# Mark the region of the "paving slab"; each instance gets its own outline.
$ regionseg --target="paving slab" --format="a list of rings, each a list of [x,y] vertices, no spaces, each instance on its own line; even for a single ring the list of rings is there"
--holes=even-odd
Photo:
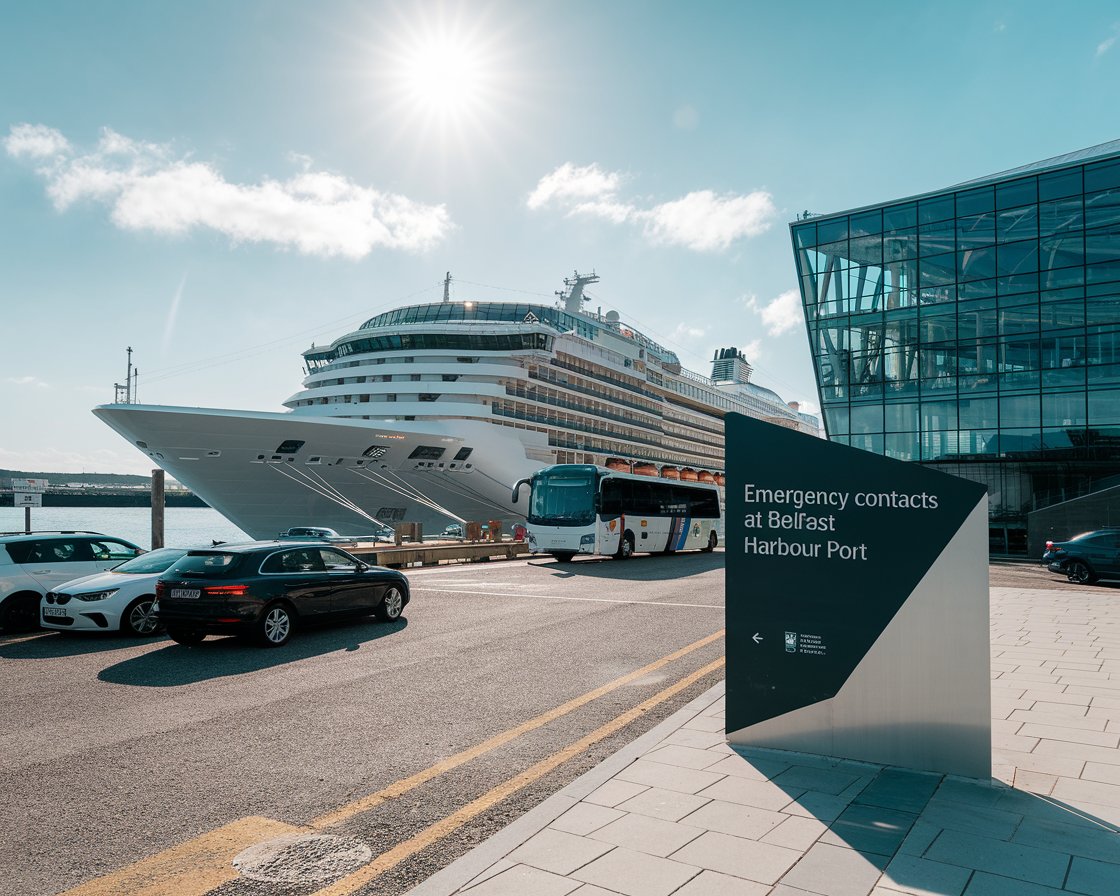
[[[991,592],[993,660],[993,778],[977,780],[779,750],[730,747],[724,742],[723,686],[716,686],[614,756],[412,891],[412,896],[553,896],[983,896],[1120,896],[1120,601],[1101,600],[1101,590],[1061,591],[994,588]]]

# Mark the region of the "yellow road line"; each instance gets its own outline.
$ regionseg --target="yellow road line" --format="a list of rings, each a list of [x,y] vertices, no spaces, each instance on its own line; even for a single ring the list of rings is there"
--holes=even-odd
[[[0,638],[0,647],[27,642],[49,636],[58,632],[53,631],[41,631],[33,634],[20,637],[6,638]]]
[[[369,864],[316,892],[312,896],[348,896],[422,850],[430,846],[524,787],[542,777],[596,743],[614,733],[652,708],[724,665],[722,658],[696,671],[558,752],[538,762],[525,771],[497,786],[460,809],[378,857]]]
[[[59,896],[201,896],[239,876],[231,862],[243,849],[283,834],[324,828],[341,823],[405,793],[436,777],[644,676],[723,637],[726,632],[722,629],[679,650],[457,754],[375,793],[314,819],[306,828],[262,817],[243,818],[119,870],[68,890]],[[665,699],[695,678],[723,663],[721,659],[658,697]],[[657,697],[630,712],[640,714],[646,705],[656,705]]]
[[[581,707],[674,661],[723,637],[726,631],[722,629],[635,671],[573,699],[551,710],[497,735],[475,746],[451,756],[407,778],[398,781],[383,789],[312,820],[309,824],[315,828],[324,828],[339,824],[376,807],[387,800],[396,798],[444,773],[499,747],[530,731],[534,730]]]
[[[200,896],[238,877],[239,873],[232,865],[233,859],[247,847],[282,834],[298,832],[304,829],[262,817],[246,817],[238,820],[115,872],[65,891],[61,896]]]

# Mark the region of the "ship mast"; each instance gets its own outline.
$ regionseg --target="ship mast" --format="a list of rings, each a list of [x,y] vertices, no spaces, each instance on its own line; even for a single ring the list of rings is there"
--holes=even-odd
[[[133,349],[130,345],[127,349],[128,362],[125,385],[118,383],[114,384],[115,392],[114,403],[118,403],[131,404],[135,397],[138,384],[138,369],[134,370],[132,362]]]
[[[446,272],[445,279],[443,285],[443,303],[447,303],[450,302],[450,296],[449,292],[451,280],[450,272]]]
[[[565,278],[564,283],[567,290],[556,293],[564,302],[564,310],[570,313],[579,313],[586,298],[583,294],[583,290],[586,285],[599,282],[599,278],[593,271],[591,275],[580,275],[576,270],[571,278]]]

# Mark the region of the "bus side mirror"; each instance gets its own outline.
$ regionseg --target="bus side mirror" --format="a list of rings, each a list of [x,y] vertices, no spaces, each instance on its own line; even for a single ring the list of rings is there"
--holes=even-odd
[[[513,486],[512,491],[512,503],[516,504],[518,502],[521,486],[530,484],[530,478],[526,478],[517,481]]]

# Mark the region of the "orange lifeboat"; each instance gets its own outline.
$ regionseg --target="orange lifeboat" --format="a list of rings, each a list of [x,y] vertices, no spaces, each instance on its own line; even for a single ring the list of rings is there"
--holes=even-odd
[[[667,466],[663,466],[660,473],[661,477],[662,478],[674,480],[679,480],[680,476],[680,472],[677,467]]]
[[[715,483],[715,477],[710,471],[698,471],[697,478],[698,476],[698,481],[706,483]]]
[[[658,474],[655,465],[648,463],[639,463],[634,466],[633,471],[636,475],[651,476],[656,477]]]
[[[623,472],[629,472],[631,468],[630,462],[617,458],[608,458],[606,462],[606,467],[611,470]]]
[[[725,486],[725,475],[717,473],[714,477],[715,484],[721,487]]]
[[[683,481],[698,481],[698,474],[694,469],[688,468],[682,468],[680,471],[680,479]]]

